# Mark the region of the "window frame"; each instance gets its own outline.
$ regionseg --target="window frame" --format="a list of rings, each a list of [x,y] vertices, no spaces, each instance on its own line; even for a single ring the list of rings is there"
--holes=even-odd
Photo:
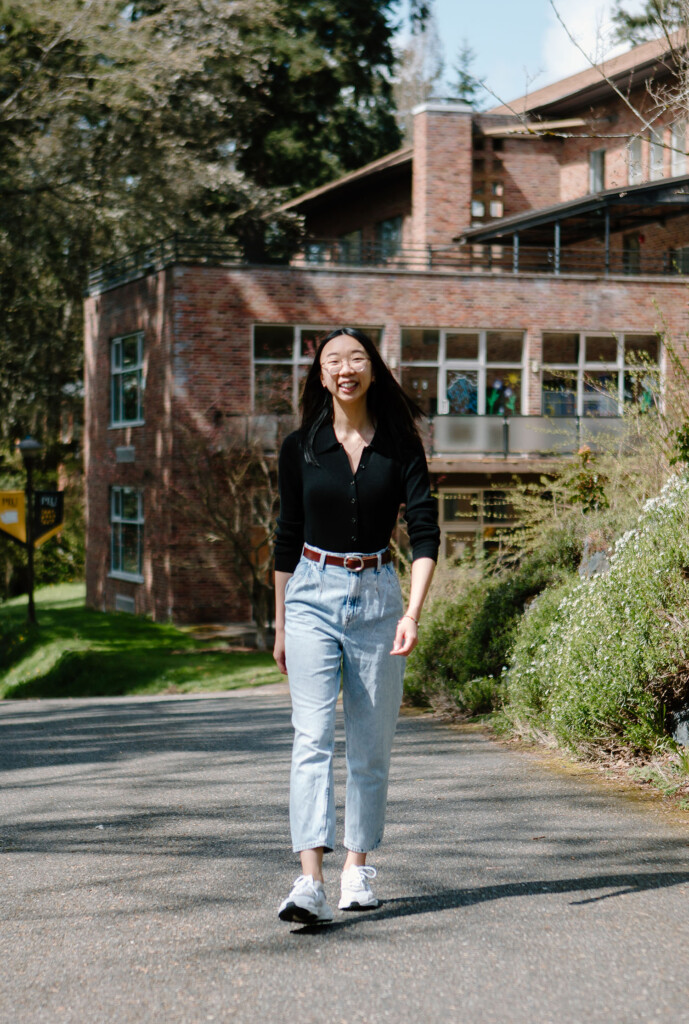
[[[606,148],[599,148],[594,150],[589,150],[589,192],[594,194],[605,190],[605,180],[606,162],[605,158]]]
[[[484,548],[485,544],[493,539],[486,531],[495,531],[494,537],[500,539],[500,531],[511,532],[519,523],[517,516],[507,517],[503,520],[495,520],[486,514],[486,495],[500,491],[507,495],[511,489],[509,483],[499,487],[484,486],[478,484],[474,486],[440,487],[437,491],[439,528],[441,536],[440,551],[444,557],[452,557],[447,554],[447,539],[453,536],[471,538],[477,550]],[[477,497],[475,518],[467,518],[465,529],[458,525],[461,521],[444,518],[444,499],[455,495],[468,495]]]
[[[143,566],[143,532],[145,523],[144,510],[144,498],[143,489],[119,485],[111,485],[109,497],[110,547],[110,569],[107,577],[138,583],[144,583]],[[139,571],[135,573],[122,569],[123,559],[123,532],[122,527],[132,527],[136,527],[136,541]],[[137,496],[137,512],[135,518],[125,517],[122,511],[122,497],[126,491]],[[116,560],[116,549],[119,553]],[[115,564],[119,564],[120,568],[116,568]]]
[[[617,374],[617,413],[612,415],[622,416],[624,411],[624,391],[625,375],[639,370],[637,365],[627,362],[625,357],[627,340],[648,336],[654,332],[629,331],[620,333],[611,331],[567,332],[554,330],[542,332],[541,343],[545,334],[564,335],[578,334],[578,363],[558,363],[550,361],[542,363],[542,372],[568,373],[576,378],[576,409],[574,416],[581,418],[609,418],[586,415],[584,386],[587,375],[597,372],[608,372]],[[588,340],[601,337],[615,337],[617,344],[617,356],[615,361],[598,361],[586,359]],[[658,360],[657,364],[659,389],[662,394],[662,365],[663,351],[662,340],[658,337]],[[543,376],[541,374],[541,415],[548,415],[544,410]]]
[[[437,409],[435,415],[474,415],[481,416],[490,415],[486,410],[487,377],[489,370],[518,370],[520,374],[519,400],[521,411],[526,407],[528,392],[526,365],[526,330],[518,328],[458,328],[418,327],[402,326],[400,338],[400,371],[417,368],[436,369],[437,377]],[[454,371],[477,372],[477,413],[451,413],[447,390],[448,373]],[[437,331],[439,335],[438,344],[438,355],[436,360],[405,360],[402,347],[402,332],[408,330]],[[490,333],[520,333],[522,340],[522,355],[520,363],[505,360],[487,362],[487,338]],[[447,358],[447,335],[459,335],[478,336],[478,350],[476,359]],[[520,412],[512,415],[524,415]]]
[[[628,185],[642,184],[644,180],[643,161],[643,140],[639,135],[630,140],[627,151]]]
[[[651,128],[649,138],[649,181],[661,180],[665,175],[665,163],[664,126],[656,129]]]
[[[110,413],[109,428],[118,428],[144,425],[144,412],[143,408],[145,385],[144,346],[144,331],[137,331],[113,337],[110,342]],[[124,400],[122,384],[125,375],[136,374],[137,378],[137,416],[132,419],[124,419]],[[123,344],[131,339],[136,339],[137,345],[137,361],[133,366],[123,367],[121,355]],[[115,417],[116,410],[119,402],[119,418]],[[119,352],[119,361],[117,356]]]
[[[317,333],[321,338],[332,330],[332,325],[323,325],[255,322],[251,328],[251,415],[256,416],[271,415],[268,411],[256,409],[256,368],[262,366],[281,366],[291,368],[291,410],[277,415],[297,415],[300,390],[303,379],[300,370],[310,368],[313,357],[302,355],[302,332]],[[256,357],[256,329],[267,327],[289,328],[293,331],[291,356],[278,358]],[[382,346],[384,331],[383,326],[368,325],[361,328],[365,333],[372,331],[379,332],[379,351]]]
[[[687,147],[686,142],[687,120],[681,120],[672,124],[671,129],[671,176],[675,177],[687,174]]]

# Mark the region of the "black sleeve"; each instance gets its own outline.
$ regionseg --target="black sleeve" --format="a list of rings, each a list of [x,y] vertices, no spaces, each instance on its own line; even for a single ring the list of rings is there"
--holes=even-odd
[[[412,561],[422,557],[429,557],[437,561],[439,548],[440,536],[438,525],[437,501],[431,494],[426,458],[420,441],[411,451],[404,468],[403,480],[405,509],[404,516],[412,548]]]
[[[293,572],[300,558],[304,542],[304,516],[302,475],[301,471],[302,455],[297,434],[290,434],[283,443],[280,452],[278,466],[278,483],[280,499],[280,512],[277,522],[275,542],[275,571]]]

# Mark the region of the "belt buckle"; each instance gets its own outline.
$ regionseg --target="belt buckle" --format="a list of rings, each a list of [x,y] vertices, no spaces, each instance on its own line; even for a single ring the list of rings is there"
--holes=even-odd
[[[364,566],[364,560],[362,556],[356,555],[349,555],[344,557],[344,566],[348,571],[359,572],[363,570]],[[355,566],[348,564],[352,561],[358,562],[359,564]]]

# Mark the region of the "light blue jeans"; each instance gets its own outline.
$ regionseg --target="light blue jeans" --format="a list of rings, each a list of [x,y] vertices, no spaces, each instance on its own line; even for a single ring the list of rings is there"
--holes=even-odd
[[[383,836],[391,749],[402,695],[405,658],[390,655],[398,621],[404,609],[396,572],[390,563],[357,572],[308,560],[303,555],[286,587],[286,659],[293,711],[292,720],[295,732],[290,783],[290,822],[294,852],[322,847],[331,852],[335,843],[335,807],[333,787],[333,762],[336,704],[342,681],[345,728],[347,776],[344,847],[360,854],[377,848]]]

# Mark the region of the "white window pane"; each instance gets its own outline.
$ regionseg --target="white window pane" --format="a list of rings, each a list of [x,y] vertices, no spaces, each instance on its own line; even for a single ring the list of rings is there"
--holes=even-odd
[[[681,121],[676,123],[672,126],[671,141],[672,148],[671,159],[671,172],[673,176],[685,174],[687,169],[686,136],[686,121]]]
[[[628,151],[628,181],[629,185],[642,183],[643,179],[642,154],[642,142],[641,138],[633,138],[629,144]]]
[[[663,135],[662,129],[651,131],[650,156],[650,176],[651,180],[656,180],[663,177],[664,171],[664,158]]]

